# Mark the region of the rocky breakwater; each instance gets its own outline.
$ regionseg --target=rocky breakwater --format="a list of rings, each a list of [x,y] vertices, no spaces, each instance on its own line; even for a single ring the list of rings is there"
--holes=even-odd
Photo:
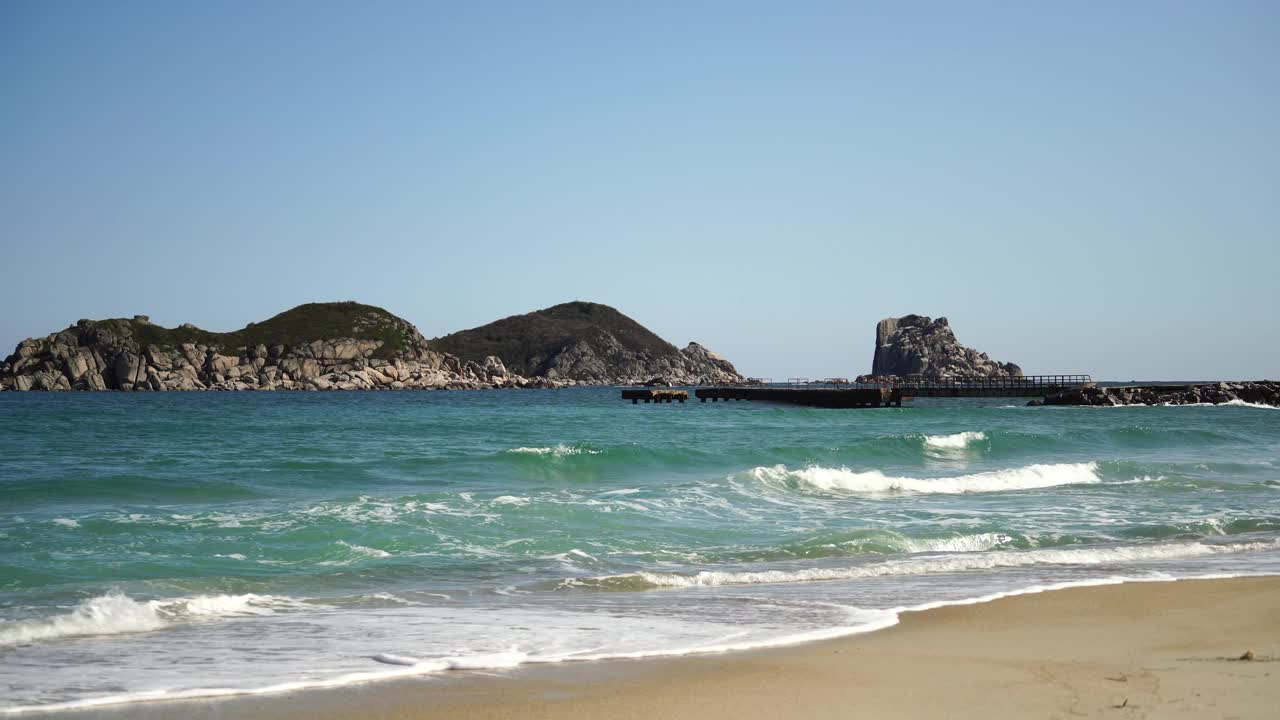
[[[455,333],[432,341],[432,348],[472,360],[492,355],[500,358],[508,368],[523,375],[561,382],[595,385],[631,385],[644,384],[699,385],[742,383],[745,379],[729,361],[697,343],[689,343],[682,351],[612,307],[588,302],[571,302],[521,315],[508,317],[480,327]]]
[[[923,380],[927,381],[960,378],[986,378],[1019,377],[1024,373],[1017,364],[994,361],[987,354],[959,344],[945,316],[934,320],[926,316],[908,315],[898,318],[886,318],[877,324],[875,350],[871,375],[859,377],[859,381],[890,381],[900,379]]]
[[[1186,385],[1162,385],[1103,387],[1094,386],[1048,396],[1042,401],[1032,401],[1030,405],[1107,406],[1138,405],[1249,404],[1275,406],[1280,407],[1280,381],[1251,381],[1247,382],[1226,382]]]
[[[207,332],[189,324],[171,330],[151,323],[146,316],[98,321],[82,320],[64,330],[45,337],[24,340],[0,366],[0,390],[110,390],[133,391],[256,390],[481,389],[558,386],[556,382],[542,378],[531,379],[509,372],[499,357],[470,361],[432,350],[414,326],[380,308],[354,303],[318,303],[300,306],[261,323],[230,333]]]

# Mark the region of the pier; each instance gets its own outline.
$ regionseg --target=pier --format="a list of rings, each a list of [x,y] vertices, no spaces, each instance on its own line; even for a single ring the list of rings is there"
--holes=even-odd
[[[823,387],[776,387],[729,386],[723,387],[697,388],[694,395],[702,402],[733,401],[762,401],[831,408],[869,408],[893,405],[900,406],[904,397],[896,390],[884,387],[849,387],[845,388]]]
[[[963,378],[941,381],[905,381],[891,385],[905,395],[916,397],[1043,397],[1064,392],[1092,387],[1094,383],[1089,375],[1039,375],[1002,378]]]
[[[631,400],[632,404],[637,404],[642,400],[646,403],[659,403],[664,402],[669,403],[673,401],[684,403],[688,397],[688,390],[661,389],[627,389],[622,391],[622,399]]]
[[[901,407],[903,403],[918,397],[949,398],[1002,397],[1046,397],[1093,387],[1094,383],[1089,375],[1041,375],[1004,378],[960,378],[937,381],[908,380],[890,383],[852,383],[842,379],[811,381],[794,377],[786,383],[767,383],[696,388],[694,393],[700,402],[758,401],[830,408],[858,408]],[[622,390],[622,398],[637,402],[685,402],[689,393],[684,390],[658,389]]]

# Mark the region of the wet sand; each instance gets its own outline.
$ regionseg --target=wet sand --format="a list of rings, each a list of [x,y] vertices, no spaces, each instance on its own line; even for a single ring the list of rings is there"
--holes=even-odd
[[[301,718],[384,718],[388,720],[590,718],[685,718],[700,720],[760,720],[784,717],[809,718],[1275,718],[1280,710],[1280,577],[1127,584],[1071,589],[903,614],[900,624],[886,630],[790,647],[722,655],[525,667],[504,673],[456,673],[291,694],[178,703],[151,703],[68,714],[78,718],[241,718],[293,720]],[[1250,650],[1253,660],[1237,659]]]

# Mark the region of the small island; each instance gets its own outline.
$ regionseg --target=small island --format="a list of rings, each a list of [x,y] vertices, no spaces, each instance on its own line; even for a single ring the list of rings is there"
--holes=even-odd
[[[588,302],[566,303],[429,341],[413,324],[381,308],[354,302],[308,303],[232,332],[211,332],[187,323],[172,329],[153,324],[145,314],[128,319],[82,320],[59,332],[22,341],[0,367],[0,391],[103,391],[505,389],[640,384],[660,377],[666,383],[694,385],[742,381],[732,364],[695,342],[680,350],[612,307]]]

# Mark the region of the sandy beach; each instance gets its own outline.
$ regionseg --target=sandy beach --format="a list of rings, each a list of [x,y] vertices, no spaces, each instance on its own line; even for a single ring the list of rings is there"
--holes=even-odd
[[[1142,583],[1076,588],[903,614],[900,624],[885,630],[804,645],[735,654],[533,667],[502,673],[456,673],[294,694],[104,708],[89,714],[105,718],[374,718],[426,720],[437,718],[695,718],[699,720],[773,718],[1048,718],[1091,717],[1142,718],[1269,718],[1280,705],[1280,668],[1280,577]]]

